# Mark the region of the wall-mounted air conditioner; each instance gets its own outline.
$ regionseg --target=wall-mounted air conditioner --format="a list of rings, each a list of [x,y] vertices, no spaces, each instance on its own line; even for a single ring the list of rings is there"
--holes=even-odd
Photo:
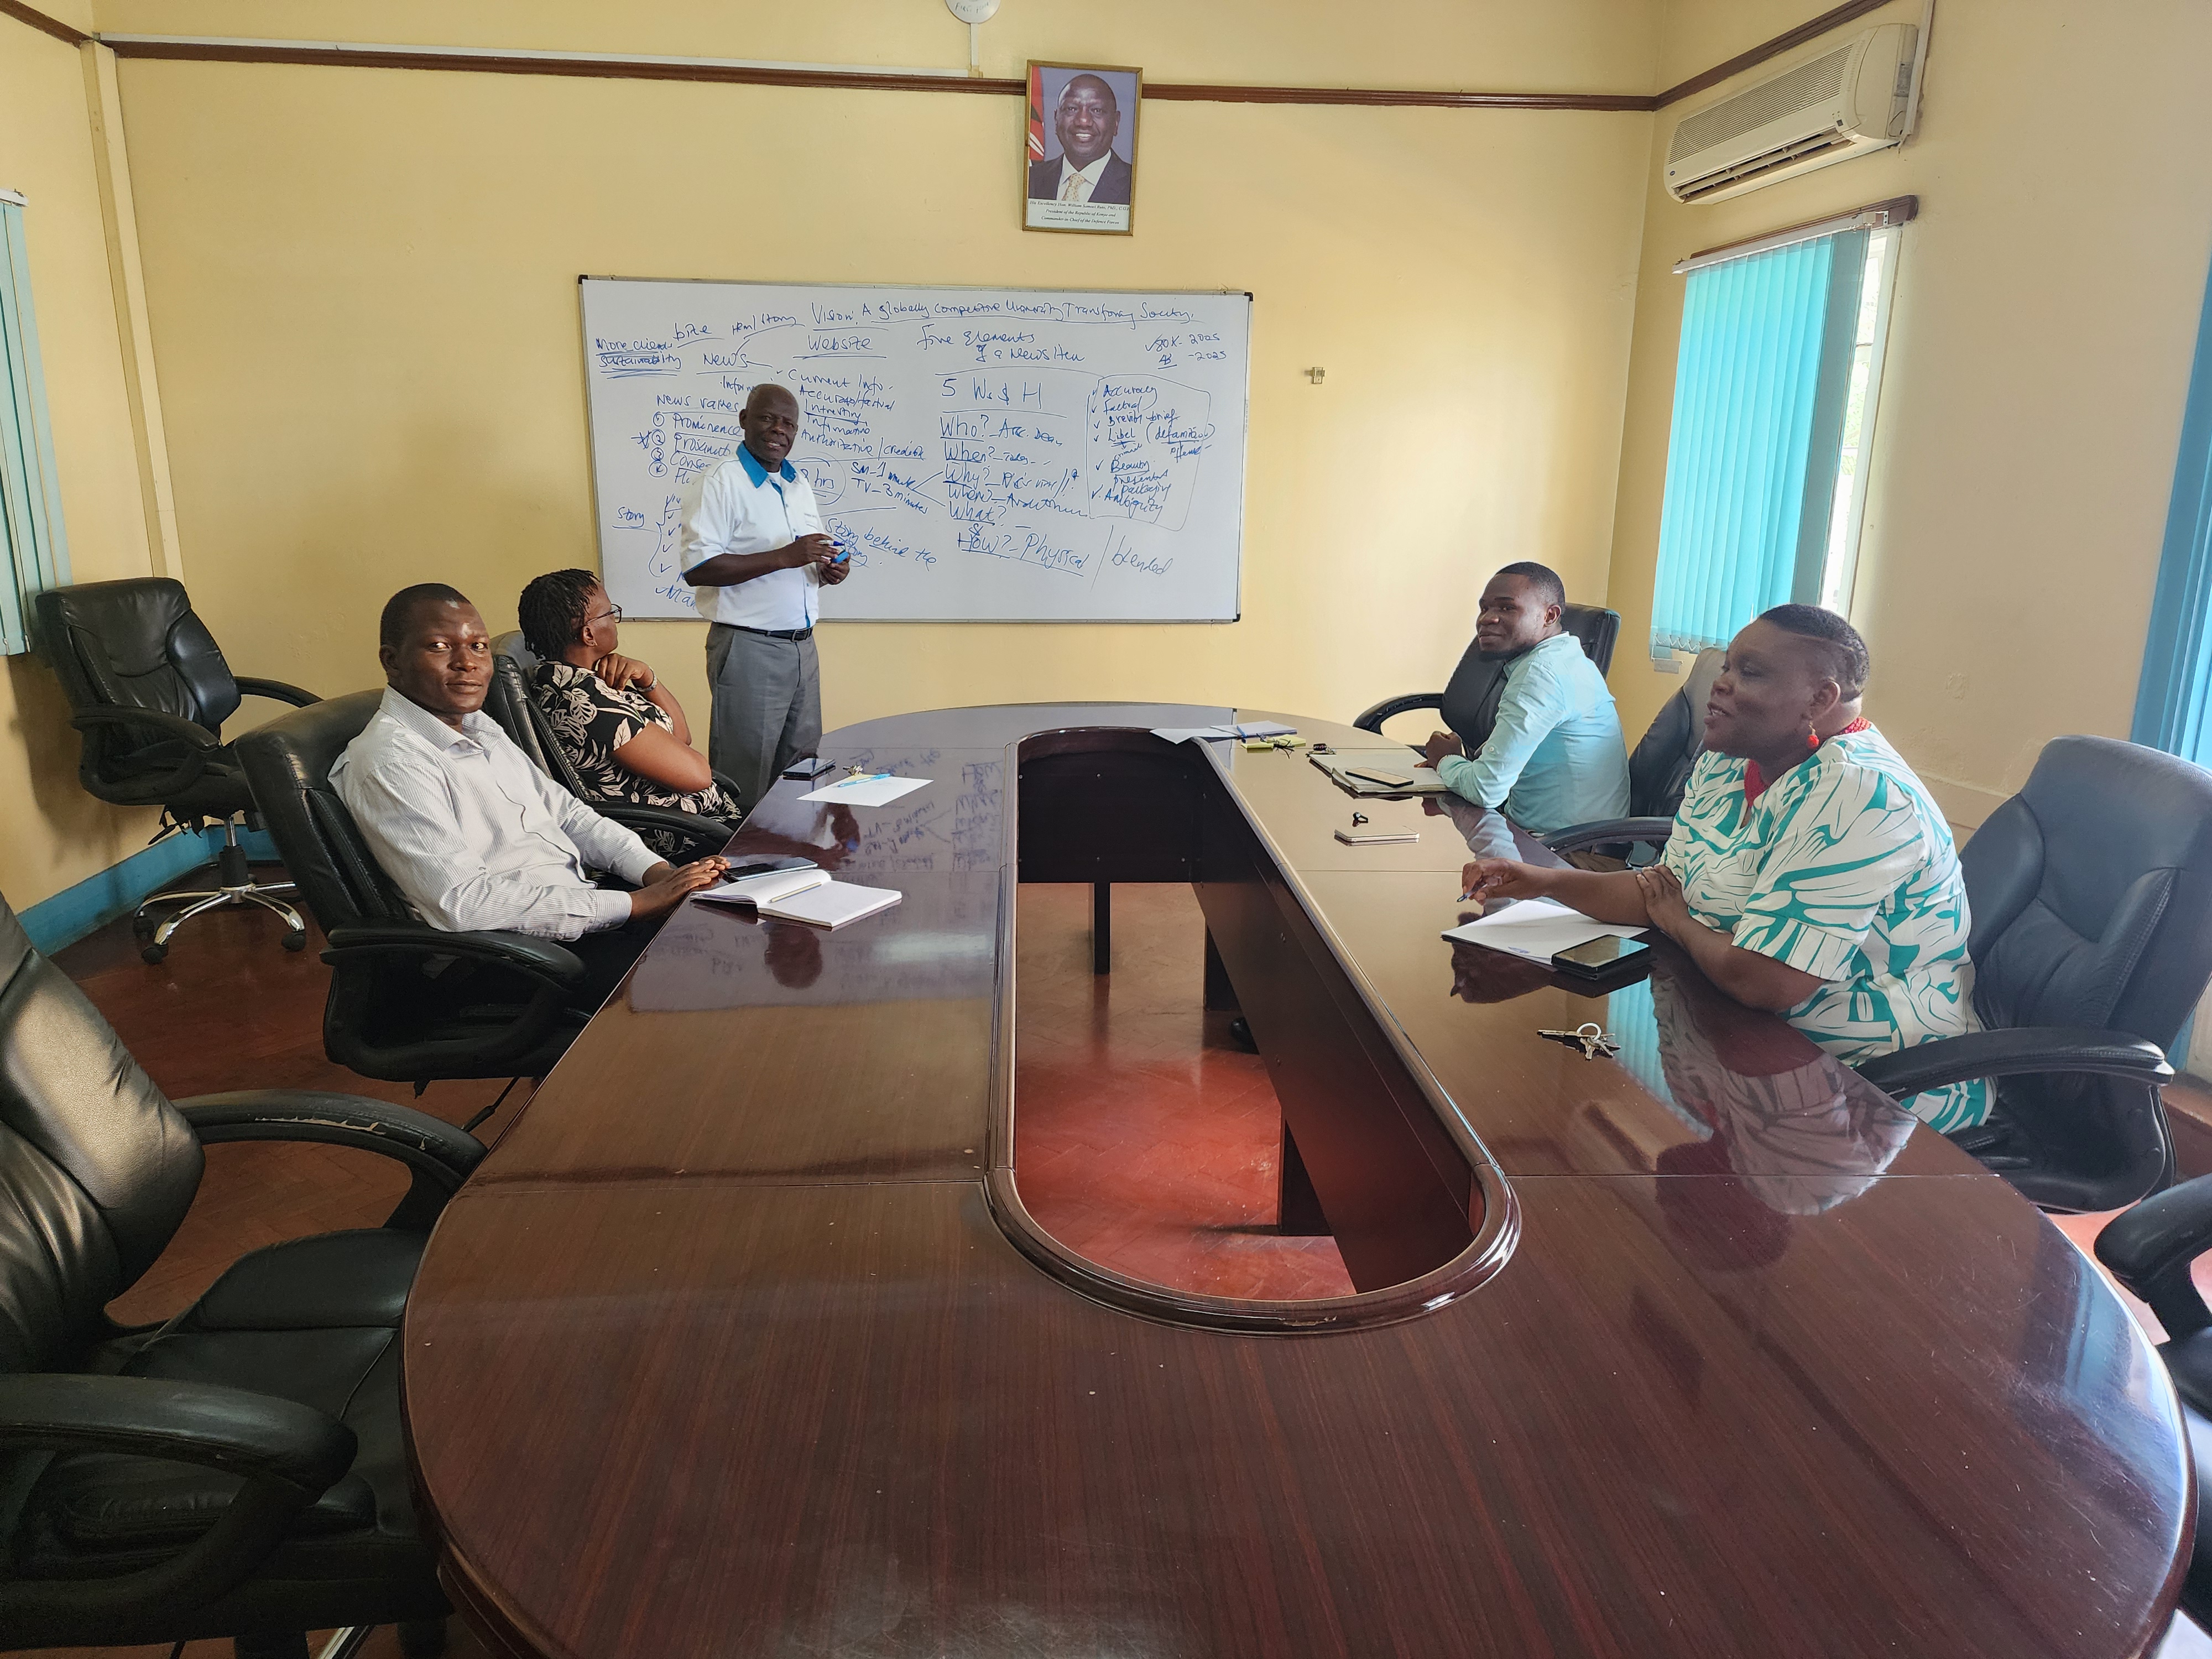
[[[1827,165],[1895,145],[1906,132],[1917,29],[1910,24],[1888,24],[1869,30],[1852,41],[1685,117],[1672,135],[1664,179],[1670,194],[1684,203],[1717,201]]]

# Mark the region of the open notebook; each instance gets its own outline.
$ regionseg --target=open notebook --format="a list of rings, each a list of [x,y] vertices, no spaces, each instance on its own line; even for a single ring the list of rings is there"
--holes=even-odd
[[[836,928],[897,905],[903,897],[900,891],[837,882],[819,867],[776,872],[726,883],[698,892],[694,896],[702,901],[753,907],[763,919],[794,921],[827,929]]]

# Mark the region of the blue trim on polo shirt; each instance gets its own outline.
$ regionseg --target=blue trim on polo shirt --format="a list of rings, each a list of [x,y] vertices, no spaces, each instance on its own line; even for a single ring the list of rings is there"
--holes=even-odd
[[[757,487],[765,483],[769,477],[769,471],[746,445],[742,444],[736,454],[752,483]],[[787,459],[779,468],[777,477],[785,481],[795,481],[798,474]]]

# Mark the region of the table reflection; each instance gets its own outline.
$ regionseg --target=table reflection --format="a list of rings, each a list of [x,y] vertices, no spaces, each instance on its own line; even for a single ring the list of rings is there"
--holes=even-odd
[[[1501,812],[1474,804],[1455,794],[1447,793],[1423,798],[1423,813],[1448,818],[1466,841],[1470,858],[1522,859],[1528,854],[1516,840],[1514,829]]]
[[[999,925],[999,885],[995,872],[902,872],[882,884],[896,885],[904,896],[898,906],[834,932],[796,923],[758,921],[749,909],[693,900],[674,913],[644,954],[629,982],[629,1006],[637,1012],[677,1012],[794,1004],[836,1004],[950,1000],[988,996],[995,983],[995,953]]]
[[[1615,1063],[1636,1080],[1648,1101],[1599,1090],[1583,1107],[1648,1148],[1654,1175],[1732,1177],[1726,1192],[1701,1182],[1702,1195],[1664,1178],[1658,1183],[1661,1205],[1694,1249],[1717,1265],[1749,1266],[1773,1259],[1787,1243],[1790,1218],[1818,1215],[1863,1194],[1895,1161],[1918,1122],[1912,1115],[1777,1016],[1736,1004],[1712,986],[1678,948],[1655,939],[1648,977],[1598,995],[1572,984],[1546,965],[1473,944],[1453,942],[1451,996],[1471,1005],[1499,1004],[1565,988],[1576,991],[1546,1024],[1598,1020],[1620,1046]],[[1658,1135],[1657,1108],[1673,1121],[1673,1133]]]

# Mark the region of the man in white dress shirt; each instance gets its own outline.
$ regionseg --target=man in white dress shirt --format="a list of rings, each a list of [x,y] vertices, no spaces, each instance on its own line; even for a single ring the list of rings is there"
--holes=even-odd
[[[843,582],[852,567],[823,527],[811,484],[787,459],[799,430],[799,404],[786,387],[764,382],[753,387],[738,420],[744,441],[736,453],[690,483],[682,501],[680,562],[702,615],[710,622],[706,653],[712,698],[709,763],[734,783],[740,805],[750,812],[795,757],[813,752],[821,735],[818,667],[811,632],[818,614],[820,586]]]
[[[719,856],[672,868],[629,830],[601,817],[543,773],[482,710],[491,679],[490,641],[478,612],[458,591],[437,583],[404,588],[386,605],[380,624],[380,656],[388,683],[377,714],[331,769],[331,781],[382,868],[423,921],[448,931],[514,931],[566,942],[586,963],[586,981],[568,994],[574,1006],[592,1011],[611,993],[663,918],[689,893],[719,878],[726,865]],[[638,887],[629,893],[600,889],[586,873],[587,866],[611,872]]]

